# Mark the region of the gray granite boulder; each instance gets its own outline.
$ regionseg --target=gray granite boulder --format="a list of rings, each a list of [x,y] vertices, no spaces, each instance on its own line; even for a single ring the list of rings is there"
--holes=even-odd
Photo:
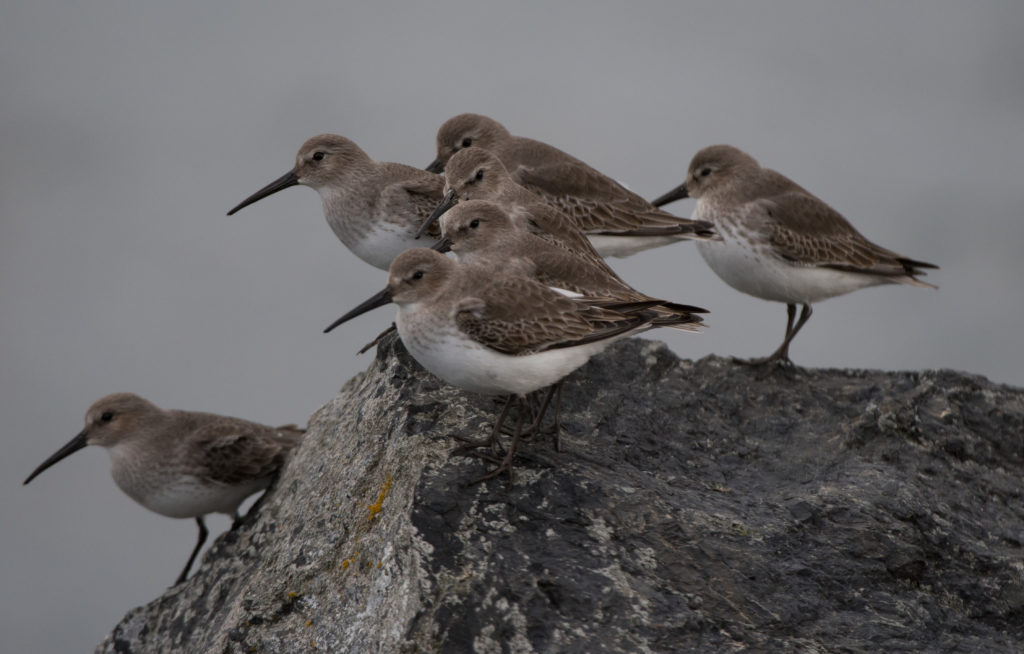
[[[145,606],[130,610],[97,652],[344,652],[348,653],[479,652],[1021,652],[1024,646],[1024,391],[952,371],[756,370],[713,356],[694,362],[680,360],[662,344],[633,338],[615,345],[569,378],[563,404],[562,452],[541,438],[525,444],[510,486],[506,477],[467,487],[485,468],[480,460],[451,456],[452,434],[483,435],[499,411],[493,400],[463,394],[421,370],[396,339],[387,339],[367,372],[353,379],[311,419],[308,436],[270,493],[240,527],[219,537],[192,578]]]

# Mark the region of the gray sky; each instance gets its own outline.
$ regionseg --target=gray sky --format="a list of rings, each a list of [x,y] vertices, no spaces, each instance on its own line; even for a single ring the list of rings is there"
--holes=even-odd
[[[393,310],[379,310],[325,337],[320,329],[385,284],[385,275],[347,252],[326,226],[315,191],[293,188],[226,218],[226,210],[288,169],[302,140],[321,132],[340,132],[376,158],[424,166],[433,158],[434,133],[444,120],[465,110],[489,114],[517,134],[546,140],[652,197],[678,184],[695,150],[722,141],[742,148],[831,203],[871,240],[911,257],[937,263],[937,291],[891,286],[865,290],[821,304],[790,350],[798,365],[897,369],[954,368],[1024,385],[1024,350],[1018,339],[1024,319],[1024,201],[1020,192],[1024,159],[1024,3],[697,3],[454,3],[374,3],[358,9],[331,2],[258,8],[251,3],[12,2],[0,7],[0,407],[5,420],[0,519],[0,630],[5,651],[86,651],[129,609],[161,594],[183,565],[195,538],[194,524],[153,515],[121,494],[109,477],[106,453],[89,447],[22,487],[26,474],[78,431],[87,406],[106,393],[132,390],[165,407],[215,411],[271,423],[302,422],[370,359],[353,353],[391,320]],[[650,294],[708,307],[711,327],[705,334],[659,333],[682,357],[768,354],[782,339],[785,309],[731,290],[707,269],[692,245],[682,244],[611,262],[629,282]],[[686,214],[692,201],[671,206]]]

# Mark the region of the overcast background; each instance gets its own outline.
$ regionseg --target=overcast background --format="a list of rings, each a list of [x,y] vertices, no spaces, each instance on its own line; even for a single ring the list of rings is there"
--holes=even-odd
[[[693,152],[712,143],[729,142],[793,178],[836,207],[869,238],[901,253],[942,266],[928,278],[940,291],[893,286],[869,289],[819,305],[790,352],[799,365],[899,369],[954,368],[1024,385],[1024,255],[1024,3],[938,2],[608,3],[384,3],[354,9],[337,2],[258,8],[251,3],[15,2],[0,6],[0,413],[3,417],[0,503],[0,644],[4,651],[88,652],[125,612],[160,595],[177,574],[195,540],[194,523],[163,518],[132,503],[110,480],[105,452],[87,448],[22,488],[26,474],[80,430],[85,409],[103,394],[130,389],[165,407],[221,412],[269,423],[302,422],[370,359],[354,352],[389,322],[394,310],[379,310],[325,337],[322,327],[384,285],[386,276],[346,251],[328,229],[315,191],[295,187],[226,218],[225,210],[289,169],[298,146],[311,135],[332,131],[352,138],[374,158],[424,166],[433,158],[435,130],[449,117],[467,110],[491,115],[515,133],[549,141],[652,198],[679,183]],[[785,309],[731,290],[708,270],[691,244],[679,244],[613,263],[625,278],[647,293],[710,308],[710,329],[703,335],[660,332],[680,357],[768,355],[782,339]],[[226,517],[210,520],[214,534],[229,526]],[[670,207],[688,215],[691,200]]]

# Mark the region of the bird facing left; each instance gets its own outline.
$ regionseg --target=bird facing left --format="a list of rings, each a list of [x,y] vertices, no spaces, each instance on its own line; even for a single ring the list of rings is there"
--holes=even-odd
[[[116,393],[97,400],[86,412],[84,429],[34,470],[23,484],[28,483],[45,470],[87,445],[98,445],[107,449],[111,462],[111,474],[118,487],[134,500],[151,511],[173,518],[194,518],[199,528],[199,539],[175,584],[184,581],[208,534],[203,517],[209,513],[225,513],[239,520],[238,507],[249,496],[268,487],[281,469],[291,451],[302,441],[305,430],[293,425],[272,427],[236,418],[207,413],[163,409],[134,394]]]

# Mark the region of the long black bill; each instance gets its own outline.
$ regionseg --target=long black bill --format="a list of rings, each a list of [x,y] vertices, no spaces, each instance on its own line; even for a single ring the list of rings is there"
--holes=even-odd
[[[447,253],[451,251],[452,241],[450,238],[444,237],[431,246],[431,249],[435,250],[442,253]]]
[[[362,314],[379,307],[386,305],[392,301],[391,292],[389,288],[385,288],[338,319],[324,329],[324,333],[328,333],[340,325]]]
[[[294,170],[280,177],[259,190],[244,200],[239,204],[230,210],[226,215],[230,216],[245,207],[286,188],[293,186],[298,185],[298,177]]]
[[[436,158],[424,169],[427,171],[432,173],[439,174],[444,171],[445,165],[440,158]]]
[[[22,484],[26,485],[42,472],[53,465],[77,451],[87,446],[87,432],[84,430],[47,459],[35,469]]]
[[[688,198],[689,196],[684,182],[651,202],[651,204],[656,207],[660,207],[676,200]]]
[[[457,195],[455,189],[448,191],[441,201],[430,215],[424,222],[416,233],[415,238],[418,239],[423,236],[431,225],[435,222],[448,210],[457,203]]]

